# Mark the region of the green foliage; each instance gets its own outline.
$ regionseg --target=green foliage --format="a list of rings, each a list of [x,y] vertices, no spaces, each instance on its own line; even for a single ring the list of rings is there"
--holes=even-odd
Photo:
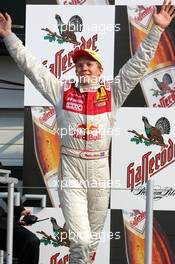
[[[158,91],[154,91],[153,96],[158,97],[159,95],[162,96],[166,93],[161,91],[160,92]]]
[[[143,142],[142,138],[138,138],[134,137],[130,139],[132,141],[130,142],[135,142],[136,144],[143,143]]]
[[[53,247],[57,247],[61,246],[61,242],[52,242]]]
[[[60,44],[64,43],[64,40],[60,39],[59,39],[55,36],[45,35],[47,36],[44,36],[45,41],[46,40],[50,40],[48,41],[51,42],[56,41]]]
[[[42,243],[46,246],[52,243],[51,242],[51,241],[47,239],[43,238],[39,241]]]
[[[144,143],[146,146],[149,146],[154,144],[155,143],[145,140]]]
[[[43,239],[40,239],[40,242],[44,244],[46,246],[51,244],[53,247],[57,247],[61,246],[61,242],[53,242],[50,240],[45,238],[41,238]]]
[[[144,143],[146,147],[147,146],[154,145],[154,142],[151,142],[147,140],[144,140],[141,138],[134,137],[130,139],[131,142],[135,142],[137,144]]]
[[[55,41],[56,39],[56,37],[54,36],[47,35],[45,36],[44,37],[45,40],[49,40],[49,42]]]

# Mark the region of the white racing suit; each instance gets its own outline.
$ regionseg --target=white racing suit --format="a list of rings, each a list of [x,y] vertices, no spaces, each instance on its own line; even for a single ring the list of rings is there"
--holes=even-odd
[[[148,65],[153,57],[161,35],[161,31],[158,26],[154,26],[135,54],[120,70],[113,82],[99,89],[95,86],[85,87],[76,87],[67,83],[60,81],[41,64],[39,64],[16,36],[12,34],[5,38],[4,41],[9,52],[25,75],[30,79],[33,84],[48,101],[55,106],[59,128],[59,132],[66,135],[60,135],[60,144],[62,156],[60,169],[63,188],[60,188],[60,199],[63,212],[66,222],[66,226],[69,232],[71,241],[70,250],[70,264],[84,264],[92,263],[92,256],[97,247],[99,240],[99,236],[102,230],[107,213],[109,198],[109,168],[108,155],[111,138],[111,132],[114,122],[116,109],[121,106],[130,92],[140,80],[145,73]]]

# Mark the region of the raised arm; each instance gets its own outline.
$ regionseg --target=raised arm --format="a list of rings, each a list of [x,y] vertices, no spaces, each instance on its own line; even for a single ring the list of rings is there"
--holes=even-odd
[[[146,72],[148,66],[153,58],[155,53],[162,33],[166,27],[170,24],[172,20],[175,16],[175,7],[171,5],[171,1],[165,0],[163,4],[159,13],[157,11],[156,6],[154,9],[153,18],[154,24],[151,30],[141,44],[139,49],[137,50],[135,54],[120,70],[118,74],[115,78],[113,84],[114,103],[116,107],[120,107],[123,103],[129,94],[137,84],[142,78]]]
[[[12,21],[10,15],[6,13],[4,14],[0,13],[0,37],[2,37],[7,49],[8,49],[9,53],[15,61],[19,67],[30,80],[38,91],[52,104],[56,106],[62,98],[63,86],[62,81],[58,80],[53,74],[40,63],[36,59],[24,46],[20,40],[18,39],[16,35],[12,33]]]

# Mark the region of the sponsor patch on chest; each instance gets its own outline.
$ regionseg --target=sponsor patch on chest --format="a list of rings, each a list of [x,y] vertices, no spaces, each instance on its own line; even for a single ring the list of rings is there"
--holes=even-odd
[[[110,92],[106,92],[105,89],[103,89],[99,91],[88,93],[82,93],[75,87],[73,87],[67,91],[64,92],[64,94],[63,109],[72,112],[79,113],[77,114],[93,115],[100,114],[111,111],[111,94]]]

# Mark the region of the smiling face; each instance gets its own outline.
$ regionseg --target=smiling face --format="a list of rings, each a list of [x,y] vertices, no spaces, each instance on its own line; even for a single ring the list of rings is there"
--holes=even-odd
[[[85,85],[94,84],[98,84],[100,75],[102,74],[103,70],[101,64],[91,58],[87,56],[80,56],[77,61],[76,64],[76,74],[79,80],[79,84],[85,86]]]

